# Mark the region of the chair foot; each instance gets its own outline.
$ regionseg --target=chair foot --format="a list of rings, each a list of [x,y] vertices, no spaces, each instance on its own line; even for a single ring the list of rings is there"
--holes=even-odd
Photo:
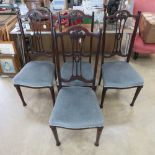
[[[133,107],[135,105],[131,103],[130,106]]]
[[[60,141],[59,143],[56,143],[56,146],[60,146],[61,145]]]
[[[98,147],[99,145],[99,143],[98,145],[95,141],[94,145]]]
[[[143,86],[138,86],[140,87],[137,87],[134,97],[130,105],[132,107],[133,107],[136,99],[141,90]]]
[[[24,107],[27,106],[27,105],[23,97],[22,92],[19,85],[14,85],[22,101]]]
[[[133,59],[136,60],[138,59],[139,54],[136,52],[134,52],[133,55]]]
[[[99,142],[100,138],[103,128],[104,127],[98,127],[97,130],[96,138],[96,142],[95,143],[94,142],[95,146],[99,146]]]
[[[60,146],[61,144],[59,140],[57,130],[55,126],[50,126],[50,127],[52,131],[56,142],[56,146]]]
[[[103,107],[103,105],[100,105],[101,110]]]

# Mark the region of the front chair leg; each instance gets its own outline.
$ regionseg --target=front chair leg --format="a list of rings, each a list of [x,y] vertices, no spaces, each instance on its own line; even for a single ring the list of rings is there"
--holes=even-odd
[[[103,128],[104,127],[98,127],[97,130],[96,139],[95,146],[99,146],[99,142],[100,138]]]
[[[103,87],[101,100],[100,108],[103,108],[104,99],[106,94],[107,88],[105,88]]]
[[[50,126],[51,129],[53,133],[56,143],[57,146],[60,146],[61,144],[58,137],[57,130],[55,126]]]
[[[135,94],[131,103],[130,106],[134,106],[135,101],[143,86],[138,86],[140,87],[137,87]]]
[[[55,103],[55,96],[54,89],[55,88],[51,87],[49,88],[52,96],[53,102],[53,107]]]
[[[23,97],[22,92],[19,85],[14,85],[22,101],[24,107],[25,106],[27,105]]]

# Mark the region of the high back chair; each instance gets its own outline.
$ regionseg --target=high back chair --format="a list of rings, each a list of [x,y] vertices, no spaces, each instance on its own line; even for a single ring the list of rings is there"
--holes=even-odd
[[[117,11],[114,15],[110,16],[105,15],[103,28],[103,32],[102,57],[101,64],[100,81],[100,83],[102,78],[103,82],[103,86],[101,103],[100,107],[103,108],[103,104],[106,92],[109,89],[120,89],[137,88],[135,94],[135,95],[130,105],[130,106],[134,106],[134,103],[142,87],[144,82],[142,78],[139,74],[129,63],[133,46],[138,25],[140,16],[140,12],[138,12],[135,16],[130,14],[128,11],[124,10],[119,10],[121,11]],[[112,49],[111,51],[106,51],[105,44],[106,46],[106,33],[110,24],[114,25],[113,26],[114,36],[114,41],[113,45],[111,41],[111,44],[110,42]],[[127,32],[127,21],[130,18],[134,18],[133,23],[134,27],[129,30],[132,32]],[[125,42],[124,37],[124,36],[127,37],[127,41]],[[106,61],[107,59],[105,58],[109,58],[108,62]],[[122,61],[120,57],[124,58]],[[127,42],[126,46],[125,45]]]
[[[94,91],[98,63],[99,55],[99,51],[101,36],[101,32],[95,33],[90,32],[85,28],[81,26],[77,25],[69,28],[64,32],[55,32],[55,29],[53,32],[55,40],[55,47],[56,53],[57,67],[59,86],[59,90],[55,105],[50,117],[49,124],[53,132],[56,141],[56,145],[59,146],[60,144],[56,128],[58,127],[62,128],[71,129],[82,129],[97,128],[97,133],[95,145],[98,146],[99,144],[99,140],[103,127],[103,118],[101,110],[100,110],[96,95]],[[94,63],[94,68],[93,75],[91,79],[87,79],[83,70],[84,64],[82,60],[84,55],[86,54],[83,47],[85,40],[90,37],[96,40],[95,52],[94,54],[95,58]],[[71,58],[71,73],[65,77],[61,74],[63,74],[60,69],[62,65],[61,58],[61,54],[58,49],[58,46],[64,46],[58,43],[61,38],[65,39],[66,36],[68,36],[69,42],[72,46],[71,50],[68,54]],[[82,82],[85,87],[81,86],[70,86],[70,82],[77,81],[77,80]],[[66,84],[65,86],[63,85],[64,81]],[[89,88],[88,86],[89,83]]]
[[[26,63],[19,73],[14,77],[13,82],[21,99],[23,103],[23,106],[26,106],[26,103],[23,97],[20,87],[25,87],[38,89],[41,88],[49,88],[50,91],[53,99],[53,103],[54,105],[55,98],[53,84],[55,76],[55,67],[54,62],[55,64],[55,58],[54,53],[51,46],[52,42],[50,38],[50,40],[49,47],[45,47],[45,42],[43,36],[44,31],[49,27],[49,23],[51,16],[49,11],[45,9],[42,9],[42,11],[38,10],[32,10],[27,13],[27,18],[29,22],[30,30],[29,35],[25,34],[26,31],[23,28],[23,26],[20,14],[19,13],[18,18],[21,34],[24,47],[24,51],[26,62]],[[44,13],[41,12],[43,11]],[[47,59],[44,58],[46,57]]]

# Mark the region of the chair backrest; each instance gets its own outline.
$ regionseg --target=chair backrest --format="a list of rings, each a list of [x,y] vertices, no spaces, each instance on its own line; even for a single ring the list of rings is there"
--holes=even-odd
[[[116,12],[115,11],[114,15],[108,16],[105,14],[103,26],[103,30],[102,47],[102,63],[104,62],[104,58],[109,58],[117,55],[123,57],[125,57],[127,62],[129,62],[131,55],[132,50],[135,38],[137,32],[138,24],[139,24],[140,12],[137,13],[137,15],[132,15],[126,10],[120,10]],[[114,34],[114,40],[109,43],[106,39],[107,35],[105,34],[107,33],[110,32]],[[106,51],[105,45],[106,45],[110,43],[111,49],[110,51]]]
[[[61,83],[69,83],[73,81],[78,80],[84,82],[88,87],[88,83],[93,89],[95,87],[95,83],[97,70],[99,55],[100,49],[101,33],[102,33],[100,29],[100,31],[96,33],[88,31],[86,28],[79,25],[75,25],[75,26],[70,27],[64,32],[56,32],[54,28],[53,31],[55,41],[55,49],[56,53],[57,67],[59,83],[59,87],[61,88],[63,84]],[[94,50],[94,59],[95,59],[93,68],[94,68],[93,74],[93,78],[91,79],[87,79],[84,77],[82,69],[84,64],[81,62],[89,62],[89,50],[87,51],[85,47],[86,43],[90,44],[86,40],[90,38],[94,39],[93,40]],[[61,50],[66,51],[67,56],[70,57],[70,60],[67,60],[72,63],[71,68],[71,76],[67,79],[63,79],[60,70],[62,64],[60,61],[61,57],[60,49],[61,47]],[[67,42],[65,47],[65,45],[64,42],[66,39],[67,36],[68,44]],[[71,46],[71,48],[70,49],[66,48],[66,47]]]
[[[75,25],[81,25],[86,24],[84,25],[89,31],[93,32],[94,26],[94,12],[92,12],[92,15],[88,15],[84,14],[85,13],[79,10],[72,10],[67,13],[68,14],[63,15],[59,13],[58,18],[59,31],[61,32],[67,30],[68,28],[69,27]],[[90,53],[89,58],[89,62],[91,62],[92,52],[92,38],[89,39],[90,45],[90,50],[89,48]],[[63,59],[65,63],[66,60],[66,55],[67,54],[63,53]]]
[[[54,53],[52,50],[52,39],[50,34],[49,32],[48,36],[46,35],[48,31],[51,32],[51,14],[49,10],[45,8],[37,8],[39,9],[34,9],[29,11],[26,15],[27,23],[26,21],[27,26],[28,24],[30,29],[25,31],[23,27],[22,17],[19,13],[18,18],[19,24],[22,37],[25,51],[26,62],[30,61],[33,58],[31,57],[46,56],[48,57],[53,56],[53,62],[54,60]],[[25,33],[26,31],[28,33]]]

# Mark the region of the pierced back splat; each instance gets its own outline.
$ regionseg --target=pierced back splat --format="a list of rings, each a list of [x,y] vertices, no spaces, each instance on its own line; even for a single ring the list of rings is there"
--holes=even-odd
[[[58,45],[58,38],[61,38],[63,42],[65,38],[63,37],[68,36],[70,44],[71,44],[71,51],[67,53],[67,56],[71,58],[72,66],[72,71],[71,75],[69,79],[64,79],[61,77],[61,73],[59,72],[58,76],[60,80],[60,87],[62,84],[62,82],[70,82],[75,80],[79,80],[85,82],[83,83],[88,83],[92,85],[90,86],[94,86],[95,85],[95,81],[97,69],[99,53],[100,49],[101,31],[97,33],[90,32],[85,28],[81,26],[78,25],[70,27],[66,32],[62,32],[56,33],[54,30],[56,47],[57,54],[56,55],[58,64],[57,65],[58,71],[60,70],[60,66],[59,55],[58,47],[60,44]],[[91,37],[96,39],[97,40],[95,53],[95,57],[94,74],[93,79],[87,79],[83,76],[82,67],[83,63],[82,65],[83,58],[87,56],[87,53],[85,53],[84,48],[86,42],[87,37]],[[62,52],[65,52],[65,49],[63,45],[62,48]]]

